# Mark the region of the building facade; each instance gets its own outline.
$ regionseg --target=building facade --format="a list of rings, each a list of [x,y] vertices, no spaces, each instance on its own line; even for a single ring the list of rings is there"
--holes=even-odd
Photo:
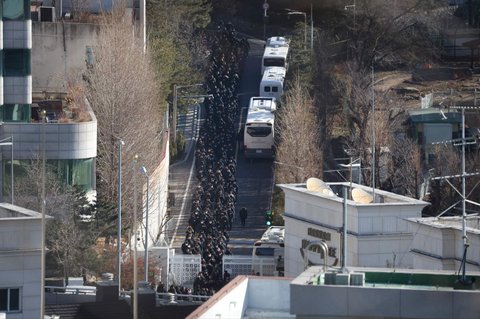
[[[15,180],[25,174],[35,160],[39,159],[43,150],[42,145],[45,145],[45,154],[48,166],[55,168],[66,184],[79,187],[88,193],[93,193],[95,189],[95,165],[97,124],[94,114],[86,101],[84,111],[89,120],[79,121],[70,120],[58,121],[65,107],[64,103],[65,93],[53,98],[48,95],[40,104],[33,100],[32,75],[32,32],[31,9],[29,0],[6,0],[1,2],[2,24],[0,33],[2,49],[2,59],[0,84],[0,150],[1,154],[0,185],[0,200],[9,200],[14,201]],[[45,126],[42,125],[42,119],[40,115],[42,111],[46,112]],[[49,56],[42,56],[47,60]]]
[[[4,203],[0,203],[0,314],[5,313],[7,319],[27,319],[40,317],[41,265],[41,214],[30,210],[9,204]]]
[[[2,23],[0,35],[1,39],[0,43],[2,51],[2,63],[1,68],[2,72],[1,85],[2,91],[0,95],[0,105],[1,109],[0,116],[0,121],[13,121],[30,119],[29,111],[32,100],[31,52],[32,46],[32,40],[31,33],[32,23],[30,17],[30,0],[6,0],[1,2]]]
[[[322,241],[328,245],[327,265],[331,266],[342,265],[342,236],[344,209],[346,207],[347,223],[347,233],[346,266],[409,268],[413,266],[412,257],[410,251],[413,235],[409,229],[406,218],[415,217],[421,217],[421,210],[429,203],[415,199],[375,189],[375,202],[369,203],[363,203],[349,199],[344,200],[342,193],[344,189],[348,191],[351,183],[328,183],[333,190],[332,195],[308,190],[305,184],[284,184],[278,186],[285,192],[285,276],[298,276],[308,265],[323,263],[323,258],[318,254],[304,249],[311,243]],[[372,195],[371,188],[362,185],[352,184],[353,189],[360,189],[367,193]]]
[[[409,225],[411,232],[415,234],[412,245],[413,267],[419,269],[444,270],[457,271],[460,267],[464,252],[462,228],[462,217],[456,216],[452,217],[442,217],[412,218],[408,219]],[[466,229],[469,247],[467,248],[466,261],[466,271],[480,271],[480,218],[477,216],[469,216],[466,220]]]

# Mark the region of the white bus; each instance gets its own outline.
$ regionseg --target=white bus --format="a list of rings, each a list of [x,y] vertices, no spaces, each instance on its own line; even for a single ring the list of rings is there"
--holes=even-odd
[[[265,231],[260,240],[256,241],[253,248],[252,255],[254,257],[264,257],[268,256],[277,258],[280,256],[284,257],[284,240],[285,230],[284,226],[271,226]]]
[[[259,270],[263,268],[261,275],[283,275],[284,269],[284,240],[285,230],[284,226],[271,226],[265,231],[260,240],[256,241],[254,244],[252,252],[252,260],[253,264],[252,266],[254,273],[259,272]],[[262,260],[266,260],[271,261],[264,264],[273,264],[274,266],[270,273],[265,273],[265,267],[260,266],[265,263],[259,261]]]
[[[274,97],[278,101],[280,101],[283,94],[284,81],[286,73],[286,69],[282,67],[267,67],[264,72],[260,83],[259,90],[259,95],[262,97]]]
[[[271,97],[265,97],[259,96],[261,97],[251,97],[249,103],[249,109],[256,109],[254,108],[260,109],[267,110],[271,112],[275,112],[277,107],[276,104],[277,100],[275,98]]]
[[[288,62],[287,60],[289,48],[288,46],[282,46],[274,47],[266,46],[265,49],[262,60],[262,66],[261,71],[263,75],[265,68],[274,66],[278,67],[282,67],[288,70]]]
[[[276,103],[274,98],[256,97],[251,97],[250,104],[244,129],[244,154],[246,158],[272,158],[274,154],[274,112],[276,109]]]
[[[287,38],[280,36],[275,36],[267,39],[265,47],[289,47],[289,42],[287,39]]]

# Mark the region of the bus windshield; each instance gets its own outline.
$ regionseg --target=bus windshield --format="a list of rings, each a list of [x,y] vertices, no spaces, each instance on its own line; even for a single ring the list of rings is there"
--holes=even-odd
[[[255,255],[258,256],[268,256],[273,257],[274,255],[274,248],[264,247],[256,247],[255,250]]]
[[[247,134],[253,137],[265,137],[271,134],[272,130],[272,128],[270,127],[247,127]]]

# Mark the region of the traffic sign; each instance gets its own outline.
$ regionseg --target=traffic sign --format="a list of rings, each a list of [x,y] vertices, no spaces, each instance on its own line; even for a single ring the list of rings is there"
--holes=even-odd
[[[269,8],[269,5],[266,1],[263,5],[263,9],[266,10],[270,9]]]

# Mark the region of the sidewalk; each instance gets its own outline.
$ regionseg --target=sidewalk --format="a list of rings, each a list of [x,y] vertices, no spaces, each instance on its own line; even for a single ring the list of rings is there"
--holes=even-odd
[[[177,133],[183,134],[185,141],[185,149],[182,158],[171,164],[169,170],[169,184],[168,186],[169,192],[174,194],[175,198],[175,204],[170,209],[172,219],[166,224],[166,236],[169,240],[170,246],[174,249],[179,250],[184,240],[186,228],[188,225],[188,220],[190,216],[191,198],[191,192],[188,191],[196,182],[194,175],[194,155],[195,143],[198,137],[199,130],[200,106],[199,104],[187,106],[187,113],[179,113],[177,119]]]

